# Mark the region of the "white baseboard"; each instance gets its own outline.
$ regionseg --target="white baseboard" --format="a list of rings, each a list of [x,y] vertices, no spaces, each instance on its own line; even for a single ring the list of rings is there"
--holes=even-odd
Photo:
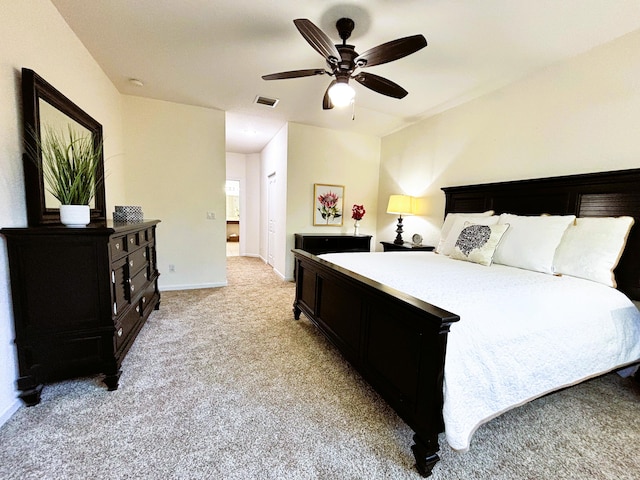
[[[180,290],[203,289],[223,287],[229,285],[226,281],[222,282],[199,284],[170,285],[159,286],[159,291],[175,291]]]

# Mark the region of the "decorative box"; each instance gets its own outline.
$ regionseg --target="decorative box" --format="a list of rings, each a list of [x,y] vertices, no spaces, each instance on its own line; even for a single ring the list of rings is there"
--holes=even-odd
[[[113,220],[116,222],[139,222],[143,221],[144,217],[141,206],[115,206],[115,210],[113,213]]]

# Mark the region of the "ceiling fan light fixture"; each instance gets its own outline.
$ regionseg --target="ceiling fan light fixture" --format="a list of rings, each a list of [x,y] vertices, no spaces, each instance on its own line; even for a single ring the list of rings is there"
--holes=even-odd
[[[355,97],[355,91],[348,83],[344,82],[337,82],[329,89],[328,94],[334,106],[339,107],[345,107],[350,105],[353,101]]]

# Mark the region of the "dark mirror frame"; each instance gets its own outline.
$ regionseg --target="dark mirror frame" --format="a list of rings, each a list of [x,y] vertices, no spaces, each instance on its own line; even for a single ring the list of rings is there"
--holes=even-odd
[[[43,176],[40,166],[42,161],[41,152],[37,144],[36,138],[40,138],[41,133],[39,100],[42,99],[67,116],[90,131],[96,148],[100,147],[101,154],[100,161],[101,180],[96,187],[94,206],[91,210],[91,222],[97,222],[106,220],[106,208],[104,178],[104,156],[102,146],[102,125],[84,111],[32,70],[23,67],[22,72],[22,80],[24,139],[27,152],[37,152],[36,162],[25,153],[23,159],[28,225],[35,226],[50,224],[60,224],[59,208],[47,208],[45,202],[45,189]]]

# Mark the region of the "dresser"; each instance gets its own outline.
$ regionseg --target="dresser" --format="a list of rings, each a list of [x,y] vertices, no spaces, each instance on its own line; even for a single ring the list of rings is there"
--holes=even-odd
[[[23,228],[7,228],[0,230],[6,239],[10,272],[19,373],[17,384],[21,399],[29,406],[39,404],[43,383],[92,374],[102,374],[108,390],[117,390],[123,360],[151,312],[159,308],[160,300],[156,254],[156,227],[158,220],[131,223],[100,223],[81,228],[50,226]]]
[[[316,255],[326,253],[349,252],[370,252],[371,235],[330,234],[309,234],[295,233],[295,248],[304,250]]]

